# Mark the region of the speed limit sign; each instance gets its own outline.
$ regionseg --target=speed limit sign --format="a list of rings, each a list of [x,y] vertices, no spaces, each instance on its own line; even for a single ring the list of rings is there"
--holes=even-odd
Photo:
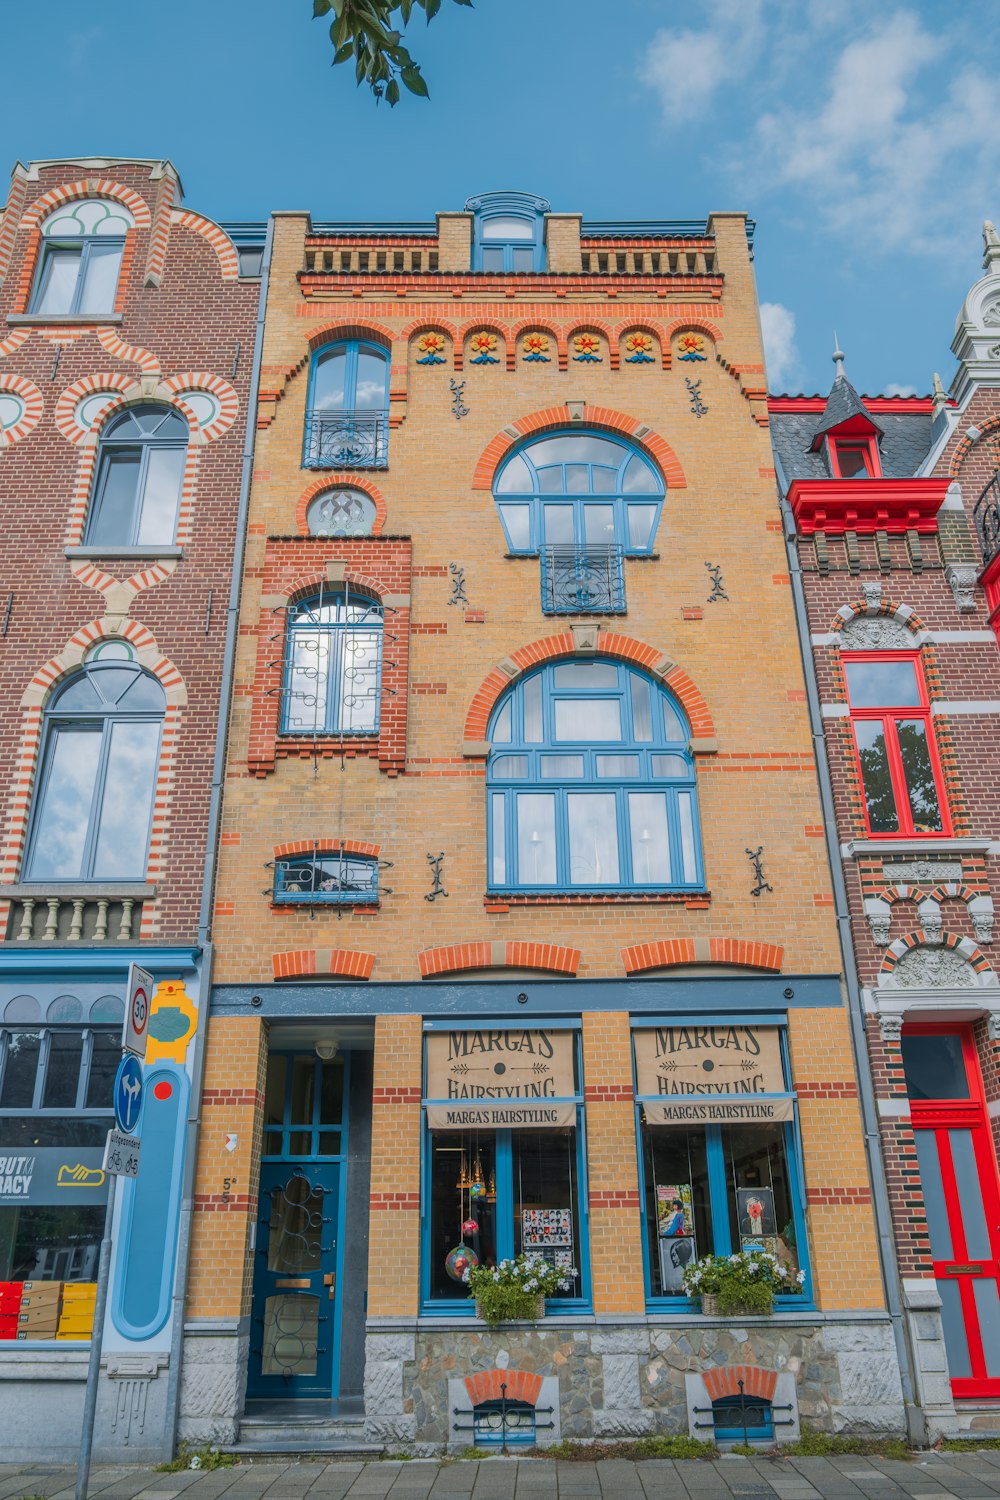
[[[126,1009],[122,1040],[122,1049],[144,1059],[146,1051],[149,1015],[152,997],[153,976],[133,962],[129,967]]]

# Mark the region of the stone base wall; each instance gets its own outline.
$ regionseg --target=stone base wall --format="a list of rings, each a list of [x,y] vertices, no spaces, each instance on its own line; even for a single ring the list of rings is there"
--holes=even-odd
[[[449,1400],[449,1383],[491,1369],[526,1371],[545,1379],[547,1392],[558,1390],[558,1419],[552,1432],[539,1433],[538,1444],[567,1439],[690,1433],[688,1376],[726,1365],[757,1365],[793,1379],[782,1381],[782,1392],[794,1390],[795,1418],[825,1431],[875,1435],[906,1435],[904,1404],[891,1325],[886,1317],[831,1318],[778,1316],[773,1318],[664,1320],[604,1321],[552,1317],[540,1325],[514,1324],[492,1331],[477,1322],[460,1327],[438,1320],[368,1324],[365,1389],[365,1441],[436,1447],[469,1447],[469,1435],[452,1431],[454,1402]]]
[[[79,1454],[89,1353],[87,1348],[30,1350],[13,1348],[0,1357],[0,1405],[5,1433],[4,1462],[13,1463],[45,1462],[74,1464]],[[168,1362],[166,1355],[138,1356],[128,1359],[112,1354],[103,1358],[94,1433],[93,1461],[97,1463],[128,1463],[155,1464],[169,1456],[168,1412],[167,1408]]]
[[[196,1325],[187,1325],[184,1338],[178,1440],[186,1440],[193,1448],[213,1443],[234,1443],[237,1439],[245,1399],[249,1351],[249,1333],[242,1322],[230,1331],[199,1331]]]

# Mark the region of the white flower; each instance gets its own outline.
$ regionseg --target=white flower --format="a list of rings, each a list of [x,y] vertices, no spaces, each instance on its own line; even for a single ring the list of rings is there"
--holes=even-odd
[[[801,1285],[805,1283],[806,1277],[805,1271],[800,1269],[796,1274],[795,1280]]]
[[[736,1266],[740,1265],[742,1258],[740,1254],[732,1254],[729,1258],[729,1264]]]
[[[748,1274],[752,1275],[755,1274],[758,1269],[758,1265],[754,1262],[751,1261],[746,1267]]]
[[[462,1274],[462,1282],[468,1283],[470,1279],[470,1271],[468,1267],[467,1267]]]

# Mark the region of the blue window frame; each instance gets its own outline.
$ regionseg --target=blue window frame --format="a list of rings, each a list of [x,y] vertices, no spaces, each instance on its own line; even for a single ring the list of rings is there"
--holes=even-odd
[[[498,473],[493,492],[510,553],[530,556],[549,546],[589,549],[618,546],[627,555],[648,555],[653,549],[665,492],[664,480],[647,456],[634,446],[602,432],[578,431],[551,434],[526,443],[509,456]]]
[[[98,200],[85,200],[69,204],[50,215],[42,227],[42,249],[28,310],[38,316],[97,315],[111,313],[114,309],[126,233],[133,223],[132,215],[119,204]]]
[[[181,413],[172,408],[149,403],[129,408],[110,419],[101,433],[93,500],[84,537],[87,546],[169,545],[174,542],[189,439],[189,425]]]
[[[107,641],[94,648],[84,667],[57,690],[46,709],[41,764],[29,832],[25,880],[71,881],[144,880],[165,701],[162,685],[133,660],[131,647],[123,641]]]
[[[341,850],[324,850],[318,848],[308,854],[278,859],[275,863],[273,898],[275,904],[315,905],[336,904],[372,904],[378,902],[378,861],[374,858],[345,853]]]
[[[544,215],[550,207],[547,200],[519,192],[499,192],[468,199],[465,210],[474,212],[473,270],[499,273],[535,272],[545,270]]]
[[[389,355],[385,349],[373,343],[353,340],[327,345],[316,354],[312,364],[307,402],[303,464],[307,468],[383,468],[388,463]]]
[[[658,683],[640,671],[606,658],[548,664],[513,684],[494,709],[488,731],[492,746],[487,766],[489,889],[494,890],[599,892],[698,889],[703,883],[696,781],[687,723],[676,700]]]
[[[556,1247],[540,1252],[550,1259],[563,1254],[578,1271],[571,1292],[545,1300],[547,1313],[578,1313],[590,1308],[589,1233],[580,1034],[574,1028],[533,1018],[533,1027],[574,1031],[574,1050],[576,1123],[563,1128],[521,1129],[431,1129],[424,1114],[421,1202],[422,1206],[422,1300],[426,1311],[438,1314],[474,1317],[474,1303],[469,1300],[468,1287],[446,1268],[452,1251],[464,1245],[475,1251],[481,1263],[490,1264],[535,1249],[522,1243],[525,1209],[561,1210],[562,1225],[570,1225]],[[448,1031],[501,1027],[505,1024],[483,1019],[477,1028],[447,1027]]]
[[[347,588],[320,594],[296,603],[289,611],[285,661],[282,724],[283,734],[373,735],[378,731],[380,712],[383,612],[381,604]]]
[[[797,1102],[793,1103],[793,1120],[787,1123],[762,1123],[665,1125],[646,1122],[643,1098],[637,1091],[636,1120],[646,1296],[649,1309],[675,1309],[690,1305],[682,1286],[683,1271],[692,1261],[708,1254],[726,1255],[758,1244],[773,1251],[791,1275],[803,1273],[802,1293],[777,1298],[779,1305],[800,1309],[813,1305],[802,1190],[803,1180]],[[633,1018],[633,1030],[662,1026],[695,1030],[710,1025],[718,1032],[735,1025],[781,1026],[782,1067],[787,1087],[789,1067],[784,1017],[744,1015],[701,1017]],[[741,1194],[753,1189],[766,1189],[774,1217],[774,1235],[754,1236],[752,1225],[740,1220]],[[757,1101],[789,1096],[755,1095]]]

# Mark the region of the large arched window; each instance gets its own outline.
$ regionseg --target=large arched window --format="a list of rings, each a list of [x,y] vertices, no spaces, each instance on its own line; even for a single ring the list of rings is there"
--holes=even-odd
[[[387,350],[372,343],[355,340],[328,345],[314,359],[310,381],[303,464],[307,467],[386,467],[387,459],[389,360]]]
[[[136,664],[129,644],[110,640],[95,647],[83,667],[57,690],[46,709],[42,759],[30,829],[25,878],[30,881],[85,881],[144,880],[165,699],[160,682]]]
[[[688,746],[689,731],[678,704],[664,688],[643,673],[614,661],[601,658],[545,665],[510,688],[493,711],[488,732],[493,747],[488,762],[489,886],[496,890],[657,890],[701,887],[702,871],[694,766]]]
[[[86,545],[115,547],[171,545],[174,541],[190,431],[184,415],[172,407],[144,404],[131,407],[111,418],[101,433],[94,495],[85,535]]]
[[[528,442],[505,461],[495,481],[494,496],[511,553],[535,554],[544,546],[589,547],[615,545],[634,555],[652,551],[665,490],[663,479],[643,452],[620,439],[589,431],[551,434]]]
[[[101,200],[84,200],[67,204],[50,214],[42,226],[42,250],[29,307],[31,314],[55,316],[107,314],[114,310],[125,238],[134,221],[130,212],[119,203]]]
[[[283,699],[282,732],[290,734],[373,734],[378,730],[383,629],[383,607],[368,597],[346,590],[335,593],[325,593],[294,604],[289,614]]]

